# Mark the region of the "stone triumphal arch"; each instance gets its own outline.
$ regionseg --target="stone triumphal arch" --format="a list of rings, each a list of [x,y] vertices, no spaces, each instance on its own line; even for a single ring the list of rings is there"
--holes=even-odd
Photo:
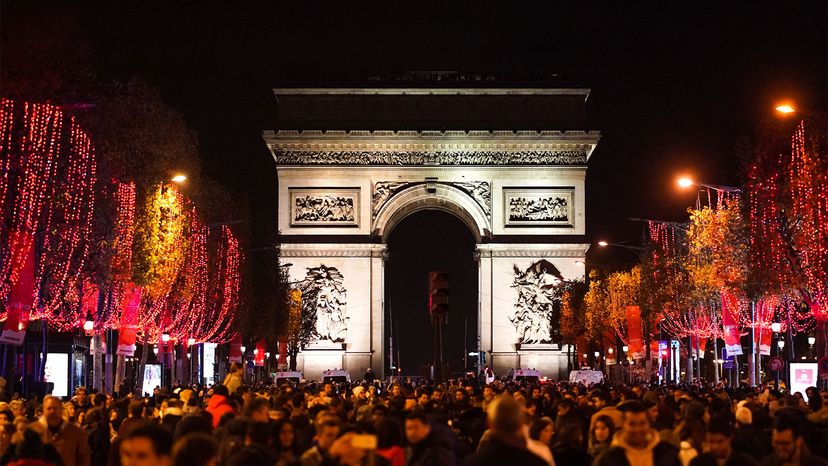
[[[274,90],[278,104],[278,129],[263,134],[277,164],[279,205],[278,225],[282,234],[281,257],[290,265],[290,278],[312,289],[317,311],[316,341],[301,352],[297,362],[308,378],[317,378],[323,369],[344,368],[360,375],[369,366],[379,375],[388,372],[384,353],[384,260],[388,235],[399,221],[423,209],[441,209],[461,219],[475,235],[479,277],[478,322],[479,350],[499,374],[515,367],[536,368],[552,378],[565,377],[567,347],[556,340],[549,318],[552,304],[547,284],[583,278],[585,253],[585,179],[587,162],[599,139],[598,131],[585,131],[584,112],[588,89],[520,86],[448,87],[415,81],[402,88],[397,81],[383,87],[285,87]],[[439,242],[439,232],[431,232]]]

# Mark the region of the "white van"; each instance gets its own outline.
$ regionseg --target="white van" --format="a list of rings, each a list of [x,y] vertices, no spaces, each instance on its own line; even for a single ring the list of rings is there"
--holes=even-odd
[[[322,383],[350,383],[351,379],[350,378],[349,372],[341,369],[330,369],[322,372]]]
[[[541,379],[541,375],[540,371],[533,369],[512,369],[507,373],[508,379],[517,382],[528,382],[534,384],[540,383]]]
[[[272,380],[274,384],[278,386],[287,383],[300,383],[303,378],[302,372],[296,371],[284,371],[282,372],[275,372],[270,374]]]
[[[599,371],[583,369],[581,370],[574,370],[570,372],[569,377],[569,383],[582,383],[587,386],[594,384],[598,384],[602,382],[604,378],[603,372]]]

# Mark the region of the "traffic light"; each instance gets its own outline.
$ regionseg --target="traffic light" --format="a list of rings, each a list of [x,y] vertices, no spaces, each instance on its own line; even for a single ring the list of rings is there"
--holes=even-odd
[[[429,311],[431,315],[443,316],[448,312],[449,306],[449,281],[450,277],[448,273],[442,272],[429,272]]]

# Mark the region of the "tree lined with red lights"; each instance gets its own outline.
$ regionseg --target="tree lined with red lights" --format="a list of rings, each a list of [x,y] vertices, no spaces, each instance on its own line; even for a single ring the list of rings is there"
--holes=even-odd
[[[46,104],[17,103],[7,98],[0,102],[0,277],[3,319],[11,288],[29,251],[35,251],[36,275],[31,318],[44,318],[53,328],[64,331],[78,328],[90,317],[94,320],[93,333],[121,325],[124,295],[138,285],[144,291],[138,315],[139,337],[154,342],[165,332],[177,341],[222,342],[231,337],[234,312],[239,305],[241,256],[238,238],[225,224],[213,229],[204,224],[193,202],[172,184],[153,182],[149,190],[145,181],[96,180],[97,163],[91,138],[72,117],[66,116],[60,108]],[[112,215],[99,225],[92,225],[98,206]],[[119,172],[108,159],[107,173]],[[146,194],[141,198],[141,183]]]

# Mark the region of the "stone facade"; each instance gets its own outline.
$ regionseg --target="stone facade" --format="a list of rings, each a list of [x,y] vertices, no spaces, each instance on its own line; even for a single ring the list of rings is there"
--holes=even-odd
[[[322,370],[341,367],[358,376],[369,366],[379,375],[387,371],[384,352],[384,260],[388,235],[404,217],[421,210],[443,210],[456,216],[467,225],[476,238],[479,276],[479,348],[498,374],[515,367],[536,368],[551,378],[566,378],[566,347],[536,328],[538,295],[533,287],[540,280],[584,278],[583,260],[586,252],[584,210],[586,162],[598,141],[598,132],[574,131],[304,131],[291,130],[265,132],[264,138],[278,164],[279,194],[278,228],[284,236],[281,253],[285,261],[291,263],[290,280],[304,280],[309,270],[334,267],[341,276],[341,288],[347,291],[347,328],[342,341],[326,341],[303,350],[298,361],[307,378],[318,378]],[[302,211],[297,221],[297,198]],[[303,98],[314,93],[303,88]]]

